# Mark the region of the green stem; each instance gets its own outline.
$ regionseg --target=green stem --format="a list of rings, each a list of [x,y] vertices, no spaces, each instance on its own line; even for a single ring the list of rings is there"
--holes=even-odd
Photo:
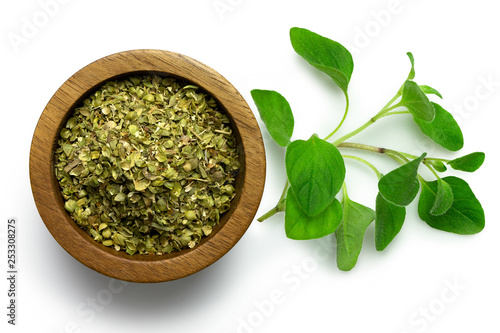
[[[387,150],[384,148],[377,147],[364,144],[357,143],[343,142],[337,145],[336,144],[337,148],[350,148],[362,150],[370,151],[372,152],[384,154]]]
[[[426,182],[425,180],[421,175],[417,174],[417,176],[419,180],[422,185],[422,186],[426,186]]]
[[[425,163],[424,163],[430,171],[434,174],[437,179],[441,179],[441,178],[437,173],[432,166]]]
[[[378,178],[379,180],[382,176],[382,175],[374,165],[364,159],[361,158],[356,156],[348,155],[341,155],[345,158],[349,158],[360,162],[364,164],[374,171]]]
[[[331,137],[340,129],[344,122],[347,116],[349,107],[349,100],[348,95],[349,94],[345,93],[346,101],[346,106],[344,114],[342,119],[339,124],[335,129],[334,131],[330,133],[326,138],[325,136],[325,140],[327,140]]]
[[[414,156],[409,154],[408,154],[397,151],[390,149],[372,146],[364,144],[345,142],[343,142],[337,145],[338,148],[350,148],[362,150],[369,151],[381,154],[385,154],[398,162],[403,164],[409,161],[407,155]]]
[[[279,211],[276,205],[275,207],[271,209],[271,210],[264,214],[260,217],[257,220],[257,221],[262,222],[267,219],[273,216],[277,213],[279,212]]]
[[[262,222],[267,219],[275,215],[276,213],[284,211],[285,207],[286,195],[289,185],[289,181],[287,179],[284,189],[280,198],[276,206],[266,213],[257,219],[257,221]]]
[[[401,155],[408,159],[415,159],[419,157],[420,156],[415,156],[415,155],[403,152],[399,152]],[[424,159],[425,161],[425,158]]]
[[[343,198],[344,200],[342,201],[348,201],[349,199],[347,191],[346,183],[344,182],[342,186],[343,194]]]
[[[279,202],[278,203],[278,207],[282,201],[286,198],[287,191],[289,186],[289,183],[288,178],[285,184],[284,189],[280,198]]]
[[[394,112],[389,112],[385,114],[381,117],[380,118],[394,115],[407,114],[411,114],[411,112],[409,111],[392,111]]]
[[[392,150],[387,150],[387,155],[397,162],[403,165],[404,164],[408,162],[408,160],[402,153]]]
[[[354,136],[361,132],[374,123],[379,119],[385,116],[389,112],[400,105],[396,105],[392,106],[393,103],[401,96],[401,92],[398,92],[377,114],[364,124],[358,128],[333,142],[334,145],[337,146],[341,143]],[[326,137],[325,140],[331,137],[332,134]]]
[[[355,130],[345,135],[332,143],[336,146],[337,146],[341,143],[354,136],[361,132],[368,127],[374,123],[375,123],[376,119],[375,118],[371,118],[370,120]]]
[[[426,156],[425,160],[430,160],[444,162],[446,163],[450,161],[450,159],[434,158],[429,157],[428,159]]]
[[[403,160],[407,161],[409,157],[410,158],[417,158],[416,156],[402,152],[390,149],[379,147],[364,144],[347,142],[343,142],[339,144],[338,143],[337,148],[351,148],[361,150],[369,151],[382,154],[393,155],[397,156]]]

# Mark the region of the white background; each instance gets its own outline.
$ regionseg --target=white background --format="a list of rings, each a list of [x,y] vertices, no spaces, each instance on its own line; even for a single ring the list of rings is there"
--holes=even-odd
[[[19,232],[18,327],[7,325],[7,279],[0,278],[1,331],[78,332],[126,332],[149,331],[174,332],[369,332],[397,333],[432,332],[499,332],[499,231],[497,162],[498,158],[500,75],[499,19],[494,0],[459,1],[401,0],[316,1],[215,0],[197,1],[167,1],[28,0],[3,2],[0,6],[1,181],[0,200],[2,270],[6,270],[6,218],[17,217]],[[478,236],[460,236],[431,229],[417,217],[416,202],[409,206],[404,229],[382,254],[375,250],[373,224],[368,230],[357,266],[348,273],[336,269],[334,240],[292,241],[285,238],[282,214],[262,223],[254,222],[239,243],[219,261],[199,273],[177,281],[157,284],[122,284],[85,267],[65,252],[49,234],[38,214],[31,193],[28,168],[29,149],[34,129],[45,104],[68,77],[92,61],[119,51],[142,48],[156,48],[182,53],[205,63],[226,77],[242,94],[258,117],[249,91],[256,88],[277,90],[288,99],[295,113],[294,139],[307,139],[314,131],[324,138],[338,123],[344,107],[342,95],[329,78],[314,69],[293,52],[287,33],[293,25],[306,28],[345,44],[353,54],[355,68],[349,90],[351,102],[350,115],[340,133],[348,133],[377,112],[397,91],[411,67],[405,52],[412,51],[416,60],[416,82],[437,88],[445,98],[441,103],[460,122],[466,141],[463,152],[451,153],[430,144],[406,115],[382,120],[352,140],[414,153],[425,150],[432,156],[452,158],[478,150],[487,153],[486,163],[476,174],[462,174],[484,206],[487,226]],[[282,149],[272,142],[259,118],[267,154],[266,186],[258,216],[275,206],[285,181]],[[347,161],[347,183],[351,199],[373,207],[377,181],[371,171],[355,162]],[[385,173],[396,165],[383,156],[364,155]],[[433,178],[422,168],[423,176]]]

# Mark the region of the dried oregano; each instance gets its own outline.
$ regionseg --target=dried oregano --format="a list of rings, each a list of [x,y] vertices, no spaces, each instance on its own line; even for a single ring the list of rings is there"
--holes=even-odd
[[[172,78],[145,74],[107,82],[83,101],[61,130],[55,154],[55,174],[59,182],[66,209],[74,220],[96,241],[131,254],[161,254],[193,247],[205,236],[209,235],[223,213],[227,211],[235,194],[234,181],[239,169],[237,143],[226,114],[218,110],[218,104],[212,97],[194,85]]]

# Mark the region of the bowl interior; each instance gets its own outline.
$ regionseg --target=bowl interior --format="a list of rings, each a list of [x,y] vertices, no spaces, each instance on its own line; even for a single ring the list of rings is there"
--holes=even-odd
[[[90,90],[83,93],[73,104],[67,111],[66,115],[62,118],[57,130],[59,134],[69,118],[73,115],[75,108],[81,105],[83,101],[91,95],[102,85],[109,81],[123,79],[130,76],[137,75],[157,75],[161,77],[173,77],[188,83],[194,84],[201,87],[199,88],[208,93],[217,101],[219,110],[227,115],[230,121],[230,126],[234,133],[238,143],[238,147],[239,161],[241,166],[238,174],[235,179],[235,196],[232,202],[231,207],[228,211],[221,215],[219,223],[213,228],[212,233],[208,236],[204,237],[198,245],[199,246],[214,236],[225,224],[241,197],[241,193],[245,171],[245,152],[241,143],[241,136],[233,119],[224,106],[217,98],[207,91],[197,83],[189,81],[182,77],[163,72],[139,71],[124,73],[108,79],[98,84]],[[77,232],[88,239],[103,250],[108,252],[112,255],[120,256],[125,260],[164,260],[181,255],[186,252],[194,250],[192,249],[184,249],[180,251],[175,251],[159,256],[139,254],[131,256],[121,251],[116,251],[111,248],[96,242],[72,220],[68,213],[67,215],[68,223],[73,223]],[[58,208],[64,211],[64,201],[60,191],[60,187],[55,175],[53,163],[51,176],[53,191],[59,194],[57,204]],[[58,145],[59,136],[56,136],[51,148],[51,154],[53,157]]]
[[[189,275],[209,265],[226,253],[241,237],[252,221],[261,199],[265,176],[265,159],[262,139],[258,125],[250,109],[242,97],[227,80],[210,68],[188,57],[166,51],[152,50],[136,50],[116,54],[101,59],[89,65],[78,72],[62,85],[49,102],[41,116],[34,134],[30,156],[30,175],[35,202],[43,221],[51,233],[64,249],[78,260],[91,268],[111,277],[136,282],[158,282],[171,280]],[[106,81],[113,80],[136,74],[151,74],[173,77],[195,84],[212,96],[217,101],[220,111],[227,114],[238,143],[238,150],[241,167],[235,181],[236,196],[231,203],[231,209],[222,215],[220,221],[209,236],[205,237],[194,248],[171,252],[160,256],[135,254],[131,256],[123,251],[117,251],[94,241],[89,235],[74,222],[64,208],[64,204],[59,185],[54,173],[54,155],[60,131],[77,106]]]

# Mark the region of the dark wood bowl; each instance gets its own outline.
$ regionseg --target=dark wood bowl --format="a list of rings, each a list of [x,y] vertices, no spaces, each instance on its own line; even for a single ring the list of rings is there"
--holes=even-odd
[[[184,55],[160,50],[134,50],[114,54],[95,61],[74,74],[58,89],[43,111],[36,127],[31,146],[29,167],[32,192],[41,218],[56,241],[72,256],[85,265],[103,274],[118,279],[135,282],[161,282],[181,278],[199,271],[218,260],[234,246],[246,231],[253,219],[260,203],[265,182],[265,153],[261,133],[252,111],[237,90],[221,75],[209,67]],[[231,204],[231,209],[222,216],[220,222],[210,235],[193,248],[162,255],[129,255],[123,251],[117,251],[93,240],[89,235],[74,222],[64,208],[63,200],[54,170],[54,153],[61,129],[78,104],[99,86],[108,80],[141,73],[170,75],[194,83],[212,95],[229,117],[238,140],[241,169],[236,181],[236,195]]]

